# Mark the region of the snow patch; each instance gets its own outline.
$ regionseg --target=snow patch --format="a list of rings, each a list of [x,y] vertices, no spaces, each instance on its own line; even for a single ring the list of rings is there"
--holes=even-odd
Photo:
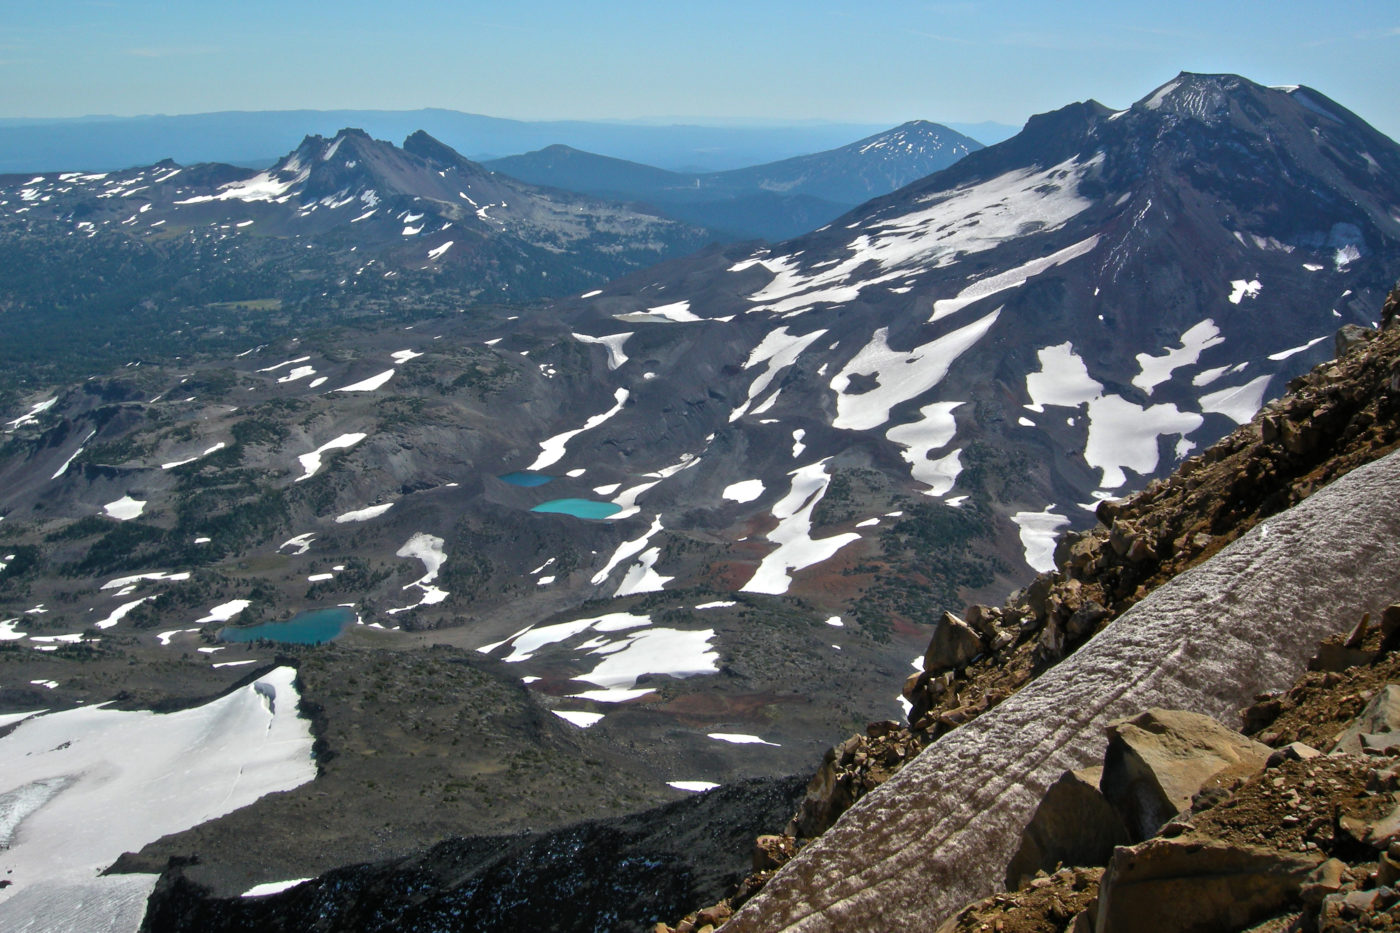
[[[332,391],[349,392],[357,392],[376,391],[385,385],[394,375],[396,370],[391,368],[361,381]]]
[[[745,591],[779,595],[787,592],[792,582],[791,574],[828,559],[846,545],[862,538],[858,533],[851,532],[817,540],[811,539],[812,514],[831,481],[824,460],[791,472],[792,484],[789,492],[773,506],[772,513],[780,524],[765,537],[779,546],[764,558],[751,578],[741,589]]]
[[[349,448],[363,441],[367,435],[363,433],[349,433],[343,434],[308,453],[297,457],[304,471],[304,475],[296,478],[295,482],[300,482],[311,478],[322,468],[322,454],[332,450]]]
[[[120,499],[104,505],[104,510],[110,517],[123,521],[131,520],[140,516],[147,504],[147,500],[136,500],[129,495],[125,495]]]
[[[1255,379],[1241,386],[1226,388],[1203,396],[1199,399],[1202,412],[1223,414],[1239,424],[1244,424],[1250,420],[1262,405],[1265,392],[1272,377],[1266,374]]]
[[[1027,565],[1037,572],[1046,572],[1054,569],[1053,553],[1059,530],[1069,524],[1069,518],[1054,512],[1052,505],[1040,512],[1019,511],[1012,516],[1012,520],[1018,527]]]
[[[831,381],[830,386],[837,395],[837,414],[832,423],[833,427],[851,430],[870,430],[888,422],[891,408],[934,387],[944,378],[953,362],[982,338],[996,321],[1000,312],[999,308],[980,319],[909,351],[894,351],[887,344],[888,328],[882,327],[875,332],[869,344],[860,350]],[[849,391],[854,376],[873,376],[877,385],[869,391],[857,394]]]
[[[333,520],[339,524],[368,521],[386,513],[393,507],[395,503],[389,502],[343,513]]]
[[[721,498],[741,503],[753,502],[764,493],[764,485],[761,479],[750,479],[731,484],[724,489]]]

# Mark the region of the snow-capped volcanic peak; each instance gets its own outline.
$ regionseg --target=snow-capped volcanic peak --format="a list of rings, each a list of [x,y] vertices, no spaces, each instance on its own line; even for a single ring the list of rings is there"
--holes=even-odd
[[[763,434],[752,449],[793,449],[797,467],[857,443],[879,443],[911,491],[957,506],[968,498],[996,500],[983,478],[962,478],[989,447],[1021,450],[1020,493],[993,506],[1004,514],[1052,514],[1085,523],[1097,500],[1142,483],[1246,420],[1294,374],[1323,359],[1339,323],[1370,324],[1400,260],[1400,223],[1390,206],[1400,201],[1400,148],[1330,101],[1305,89],[1267,89],[1233,76],[1179,75],[1122,112],[1088,101],[1034,117],[1020,135],[859,208],[810,234],[766,248],[714,251],[616,283],[586,303],[637,330],[629,349],[657,341],[654,308],[684,306],[689,320],[709,322],[666,340],[729,340],[736,384],[711,396],[727,400],[727,423]],[[866,141],[870,154],[908,144],[925,128],[915,123]],[[776,489],[780,479],[753,463],[716,487],[754,476]],[[632,398],[644,410],[651,387],[642,385]],[[1044,450],[1070,451],[1064,460],[1046,461]]]
[[[965,155],[975,148],[960,140],[950,139],[946,128],[925,120],[913,120],[887,131],[858,141],[847,147],[862,155],[903,155],[932,152],[952,151]]]

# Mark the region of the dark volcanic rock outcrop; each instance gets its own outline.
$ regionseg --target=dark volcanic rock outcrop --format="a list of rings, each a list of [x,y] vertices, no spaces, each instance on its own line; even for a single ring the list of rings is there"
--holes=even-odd
[[[544,931],[649,930],[658,919],[681,912],[686,905],[717,897],[748,870],[747,846],[757,830],[789,813],[801,791],[800,779],[743,781],[697,797],[624,818],[584,823],[542,835],[450,839],[411,859],[339,869],[279,894],[254,898],[215,899],[182,877],[181,866],[172,866],[157,887],[142,929],[151,933],[238,931],[399,931],[403,930]]]

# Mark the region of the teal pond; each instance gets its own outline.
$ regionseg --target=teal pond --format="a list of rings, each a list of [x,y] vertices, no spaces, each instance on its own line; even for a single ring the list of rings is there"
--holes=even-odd
[[[347,607],[334,607],[303,612],[289,620],[278,622],[268,622],[247,627],[225,626],[219,633],[220,641],[242,643],[264,639],[287,644],[319,644],[333,640],[345,630],[356,618],[354,611]]]
[[[503,474],[498,477],[501,481],[511,485],[530,488],[544,485],[552,481],[555,477],[546,474],[524,471]]]
[[[584,519],[597,520],[607,518],[622,511],[621,507],[613,503],[577,498],[564,498],[547,501],[533,507],[531,511],[536,512],[565,514]]]

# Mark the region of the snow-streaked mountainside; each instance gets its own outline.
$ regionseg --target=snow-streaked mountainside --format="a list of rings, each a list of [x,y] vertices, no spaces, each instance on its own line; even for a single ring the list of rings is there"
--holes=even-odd
[[[712,346],[715,332],[743,334],[749,355],[737,365],[757,376],[727,400],[733,422],[758,430],[801,429],[809,455],[845,455],[880,438],[883,456],[900,456],[917,486],[935,498],[959,500],[960,455],[979,442],[1027,454],[1029,484],[1014,500],[1027,539],[1052,516],[1080,524],[1096,500],[1138,485],[1250,415],[1291,373],[1330,354],[1330,337],[1342,323],[1371,324],[1400,248],[1400,217],[1395,210],[1400,153],[1393,143],[1314,90],[1263,88],[1231,76],[1182,75],[1125,111],[1114,113],[1090,101],[1032,119],[1023,133],[799,239],[757,251],[713,253],[644,271],[575,306],[577,327],[601,331],[683,307],[686,321],[668,343]]]
[[[556,145],[533,152],[490,161],[489,168],[524,180],[608,198],[647,203],[678,219],[748,237],[780,239],[815,228],[864,201],[889,192],[950,165],[982,144],[947,128],[927,121],[913,121],[838,148],[757,166],[712,173],[678,173]]]
[[[226,663],[271,659],[274,649],[218,641],[217,631],[313,608],[349,609],[342,659],[369,657],[358,676],[303,693],[340,744],[335,766],[353,803],[300,790],[146,848],[142,865],[199,850],[205,882],[218,886],[261,820],[293,819],[317,831],[263,853],[265,881],[303,877],[378,842],[383,809],[402,807],[368,780],[434,806],[433,834],[487,818],[493,831],[565,820],[572,798],[511,802],[471,775],[418,784],[431,738],[359,727],[391,700],[427,730],[430,689],[383,674],[456,647],[450,668],[509,685],[531,742],[572,736],[625,777],[633,803],[803,766],[855,724],[902,714],[891,683],[923,649],[938,612],[1024,582],[1049,559],[1057,531],[1090,523],[1096,501],[1135,489],[1246,419],[1293,375],[1329,357],[1340,325],[1371,324],[1400,263],[1400,147],[1313,90],[1264,88],[1233,76],[1182,75],[1120,113],[1088,101],[1034,118],[1020,134],[778,246],[710,247],[548,306],[463,314],[450,305],[353,334],[311,334],[212,358],[144,362],[26,397],[0,425],[0,632],[25,664],[12,709],[94,697],[101,682],[69,654],[94,638],[130,678],[186,670],[226,683]],[[347,135],[313,142],[267,173],[227,175],[198,186],[169,179],[171,211],[218,211],[233,201],[307,230],[305,246],[334,241],[356,215],[416,249],[440,249],[454,231],[428,233],[428,204],[457,204],[459,226],[517,216],[512,202],[422,139],[375,173],[385,193],[399,172],[440,172],[441,190],[414,185],[423,206],[366,204],[343,172],[390,154]],[[520,785],[531,772],[515,766],[501,778]]]

